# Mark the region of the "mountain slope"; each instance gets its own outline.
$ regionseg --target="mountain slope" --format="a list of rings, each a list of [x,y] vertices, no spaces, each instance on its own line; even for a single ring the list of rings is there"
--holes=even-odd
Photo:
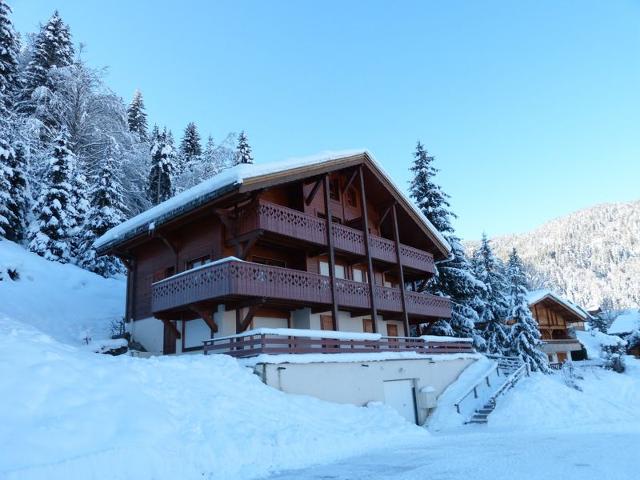
[[[511,249],[515,246],[530,270],[534,286],[553,288],[570,299],[586,307],[599,306],[608,297],[617,308],[634,307],[640,304],[640,201],[625,203],[602,204],[555,219],[528,233],[498,237],[492,240],[492,244],[499,257],[506,259]],[[477,246],[477,242],[468,242],[467,246],[471,251]]]

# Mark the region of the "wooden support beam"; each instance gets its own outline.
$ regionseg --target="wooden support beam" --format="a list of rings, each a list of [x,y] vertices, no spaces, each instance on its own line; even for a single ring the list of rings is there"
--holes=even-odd
[[[307,197],[305,199],[305,203],[308,207],[309,206],[315,197],[316,194],[319,188],[323,181],[323,177],[319,177],[321,178],[318,178],[312,189],[309,193]]]
[[[399,285],[401,296],[403,318],[403,322],[405,330],[405,336],[410,336],[408,313],[406,305],[406,298],[403,265],[402,267],[399,233],[397,217],[397,209],[395,204],[393,204],[391,212],[392,214],[393,230],[396,252],[397,265],[399,280]]]
[[[172,321],[167,319],[161,319],[161,320],[165,326],[167,328],[173,331],[174,334],[177,339],[181,339],[181,334]]]
[[[333,229],[330,209],[329,186],[329,175],[325,174],[323,178],[324,201],[326,229],[328,246],[329,266],[329,270],[332,298],[332,307],[333,327],[337,332],[339,328],[338,315],[338,310],[336,286],[335,271],[335,254],[333,236]]]
[[[250,250],[256,243],[259,237],[261,232],[258,231],[251,237],[245,241],[241,244],[236,244],[236,256],[242,260],[246,260],[246,256],[247,256]]]
[[[381,229],[383,223],[386,218],[390,212],[392,208],[395,203],[392,203],[392,204],[385,208],[385,209],[380,217],[378,224],[378,229]]]
[[[159,238],[169,249],[174,256],[174,273],[179,273],[179,268],[178,261],[179,259],[178,246],[174,244],[161,232],[157,230],[154,230],[153,237]]]
[[[240,325],[240,332],[244,332],[249,326],[253,319],[257,310],[259,307],[259,305],[254,305],[250,307],[249,308],[245,316]]]
[[[365,251],[367,262],[367,270],[369,287],[373,333],[377,333],[377,301],[375,293],[375,275],[370,249],[370,237],[368,225],[368,220],[367,203],[363,169],[362,165],[360,165],[357,170],[359,179],[359,184],[361,200],[361,210],[365,247]]]
[[[355,169],[354,169],[349,179],[342,190],[341,194],[343,194],[340,196],[344,196],[344,195],[349,188],[350,188],[354,181],[357,177],[359,173],[359,168]]]
[[[219,329],[217,324],[214,319],[213,311],[198,307],[198,306],[193,305],[188,308],[198,315],[202,318],[209,327],[213,333],[217,333]]]

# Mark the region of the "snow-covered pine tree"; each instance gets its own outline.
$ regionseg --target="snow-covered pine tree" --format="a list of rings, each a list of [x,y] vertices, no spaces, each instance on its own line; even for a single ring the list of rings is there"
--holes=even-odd
[[[11,172],[9,177],[8,204],[8,228],[5,235],[8,239],[18,242],[22,241],[25,237],[27,225],[27,217],[30,199],[27,182],[27,151],[22,143],[17,143],[12,156],[8,157],[7,164]]]
[[[235,164],[253,164],[252,150],[248,142],[248,139],[244,131],[241,132],[238,138],[238,141]]]
[[[454,335],[463,337],[474,338],[476,347],[481,348],[484,343],[474,327],[479,318],[475,308],[481,301],[480,291],[484,290],[484,285],[476,278],[459,239],[455,234],[450,219],[456,216],[450,211],[449,197],[435,182],[434,177],[438,171],[433,165],[434,158],[428,155],[422,144],[418,141],[414,155],[414,163],[411,169],[414,175],[410,187],[411,195],[427,218],[445,237],[452,247],[451,258],[438,265],[436,275],[425,287],[432,293],[449,297],[452,303],[452,317],[450,321],[440,320],[429,325],[425,333],[437,335]]]
[[[147,116],[143,99],[142,94],[140,90],[135,90],[133,98],[127,109],[127,120],[129,129],[138,141],[147,141]]]
[[[549,374],[548,359],[545,353],[541,349],[542,343],[538,325],[530,310],[527,297],[528,293],[526,282],[527,282],[522,263],[514,247],[510,255],[507,268],[507,275],[509,286],[509,299],[510,311],[508,318],[512,324],[509,335],[511,354],[520,358],[528,366],[531,371],[539,371]]]
[[[438,171],[433,165],[434,157],[429,155],[427,151],[422,144],[418,140],[414,154],[414,162],[411,168],[413,175],[410,185],[410,193],[416,204],[437,230],[444,234],[447,233],[453,233],[453,229],[451,225],[451,217],[455,218],[455,215],[450,211],[449,196],[441,190],[440,186],[433,181]]]
[[[11,183],[13,172],[9,165],[14,162],[15,153],[6,138],[5,134],[2,130],[2,122],[0,119],[0,237],[6,237],[11,230],[10,218],[11,214],[10,205],[11,199],[10,195]],[[0,107],[0,114],[4,110]]]
[[[209,134],[202,157],[202,162],[207,172],[209,172],[209,177],[219,173],[227,167],[224,155],[221,155],[221,151],[222,145],[220,148],[215,145],[213,137]]]
[[[105,277],[112,276],[123,271],[123,266],[117,258],[104,256],[97,257],[93,245],[95,241],[108,230],[121,223],[124,219],[125,206],[123,199],[119,170],[119,151],[115,144],[108,151],[99,171],[93,180],[90,193],[90,208],[82,239],[82,252],[79,262],[80,266]]]
[[[7,107],[11,96],[17,87],[18,79],[18,56],[20,48],[18,36],[9,17],[11,12],[11,9],[4,0],[0,0],[0,99],[2,99]]]
[[[26,113],[35,115],[49,132],[56,131],[58,120],[49,110],[55,94],[55,88],[50,76],[53,70],[66,67],[72,64],[74,55],[74,49],[69,28],[63,21],[56,10],[46,24],[42,26],[34,42],[30,60],[26,67],[19,105],[21,110]]]
[[[75,227],[77,213],[74,209],[73,200],[74,196],[71,176],[74,169],[75,157],[68,147],[67,132],[63,129],[55,139],[52,153],[42,186],[41,192],[34,208],[36,219],[31,228],[29,249],[46,259],[66,263],[71,260],[72,254],[69,241]]]
[[[153,142],[151,148],[151,169],[149,174],[148,197],[151,203],[155,205],[169,198],[173,195],[173,187],[172,183],[175,170],[175,152],[172,145],[172,138],[169,132],[165,128],[162,132],[154,133]]]
[[[86,176],[81,165],[76,160],[71,171],[72,198],[71,196],[73,216],[73,226],[69,236],[69,243],[72,257],[76,262],[81,255],[83,250],[82,245],[84,233],[85,225],[90,207],[89,200],[89,187]]]
[[[505,318],[509,309],[507,294],[507,284],[504,274],[504,266],[494,254],[486,234],[483,234],[481,245],[474,253],[472,259],[472,264],[475,277],[485,285],[485,290],[480,293],[480,323],[484,324],[482,335],[486,343],[486,349],[489,353],[498,354],[508,354],[510,347],[510,342]]]
[[[185,129],[183,137],[180,146],[180,162],[183,168],[199,160],[199,158],[202,154],[201,140],[196,124],[190,121]]]

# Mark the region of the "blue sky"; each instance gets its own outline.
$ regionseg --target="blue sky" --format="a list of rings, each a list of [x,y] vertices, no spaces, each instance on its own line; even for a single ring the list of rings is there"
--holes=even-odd
[[[640,2],[635,1],[421,1],[225,2],[185,1],[9,0],[19,31],[36,31],[57,6],[76,40],[86,44],[86,58],[95,66],[109,66],[108,84],[128,101],[136,88],[142,89],[151,121],[171,127],[179,138],[186,123],[195,120],[203,134],[219,139],[227,132],[246,129],[258,163],[334,149],[369,148],[402,188],[408,186],[411,155],[419,138],[436,158],[441,172],[437,180],[451,196],[459,235],[469,239],[528,230],[552,218],[596,203],[640,199]]]

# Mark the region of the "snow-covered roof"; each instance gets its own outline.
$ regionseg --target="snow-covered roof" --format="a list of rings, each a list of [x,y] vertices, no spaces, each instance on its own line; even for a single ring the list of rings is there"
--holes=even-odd
[[[536,304],[545,299],[552,299],[574,313],[583,320],[585,321],[589,318],[589,314],[579,306],[548,289],[542,289],[529,292],[527,296],[528,304],[532,305]]]
[[[194,209],[199,206],[258,178],[285,173],[291,173],[311,167],[331,166],[333,164],[339,165],[342,160],[362,155],[386,180],[399,196],[433,235],[444,251],[451,252],[451,247],[443,236],[402,191],[397,187],[372,154],[365,150],[350,150],[337,152],[325,152],[311,156],[264,164],[241,164],[231,167],[191,188],[133,217],[108,231],[96,240],[94,247],[99,250],[103,250],[109,245],[117,243],[149,230],[153,230],[158,224]]]
[[[622,334],[629,333],[640,328],[640,310],[627,310],[615,318],[608,330],[608,334]]]

